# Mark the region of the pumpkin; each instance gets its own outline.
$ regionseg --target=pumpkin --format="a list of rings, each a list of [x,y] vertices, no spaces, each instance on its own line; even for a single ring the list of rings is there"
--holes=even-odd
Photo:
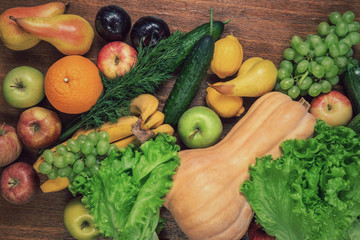
[[[240,186],[249,176],[248,169],[249,165],[255,164],[256,158],[270,154],[276,157],[281,155],[280,143],[286,139],[296,138],[305,139],[311,136],[316,120],[308,111],[308,103],[294,101],[288,96],[279,92],[270,92],[257,99],[245,114],[222,140],[215,145],[208,148],[183,150],[179,152],[181,163],[173,179],[173,186],[165,198],[164,206],[169,210],[180,228],[192,240],[234,240],[239,239],[246,233],[253,216],[253,212],[244,195],[240,193]]]

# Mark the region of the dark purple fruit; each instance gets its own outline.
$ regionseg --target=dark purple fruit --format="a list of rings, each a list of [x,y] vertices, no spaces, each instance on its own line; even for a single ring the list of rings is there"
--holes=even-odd
[[[142,41],[142,46],[147,46],[151,45],[152,47],[156,45],[162,39],[166,38],[170,36],[170,30],[168,25],[165,21],[160,18],[152,16],[145,16],[138,19],[132,28],[130,37],[131,38],[132,45],[136,50]]]
[[[109,5],[101,8],[97,13],[95,20],[95,27],[97,32],[104,40],[109,41],[123,41],[131,28],[131,19],[129,15],[122,7],[115,5]]]

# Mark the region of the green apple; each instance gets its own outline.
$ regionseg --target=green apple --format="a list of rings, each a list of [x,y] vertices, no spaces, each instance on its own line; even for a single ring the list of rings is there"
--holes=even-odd
[[[19,108],[26,108],[34,106],[40,102],[45,96],[44,91],[44,75],[38,70],[34,68],[27,66],[21,66],[15,68],[8,72],[4,79],[2,88],[4,97],[8,103],[14,107]]]
[[[82,240],[89,240],[96,239],[100,233],[95,229],[95,225],[93,216],[89,212],[82,203],[80,196],[69,201],[64,210],[64,223],[67,230],[75,239]]]
[[[178,125],[178,130],[179,136],[183,143],[190,148],[203,148],[208,147],[216,143],[219,139],[221,135],[223,130],[223,126],[220,118],[214,111],[207,107],[201,106],[197,106],[189,109],[183,113],[179,120]]]

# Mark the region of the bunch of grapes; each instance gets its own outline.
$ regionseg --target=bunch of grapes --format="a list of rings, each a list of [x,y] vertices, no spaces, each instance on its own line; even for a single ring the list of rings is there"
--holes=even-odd
[[[300,96],[310,95],[311,97],[315,97],[322,93],[326,93],[331,91],[333,85],[336,85],[339,81],[339,75],[345,71],[349,62],[353,62],[353,51],[352,47],[360,42],[360,26],[359,22],[354,21],[354,12],[348,11],[342,15],[338,12],[332,12],[329,17],[330,23],[322,21],[319,25],[317,34],[309,34],[304,41],[298,36],[293,36],[291,40],[291,47],[285,49],[283,55],[285,59],[280,64],[275,90],[280,91],[285,93],[294,99]]]
[[[116,145],[109,143],[109,133],[105,131],[101,132],[93,131],[86,135],[82,134],[77,137],[77,139],[69,139],[66,144],[61,144],[55,147],[56,153],[49,149],[45,150],[43,154],[44,162],[39,165],[39,172],[47,175],[49,179],[54,179],[58,177],[67,177],[71,183],[75,176],[83,172],[89,177],[96,173],[100,166],[100,162],[108,156],[113,149],[117,151],[118,149]]]

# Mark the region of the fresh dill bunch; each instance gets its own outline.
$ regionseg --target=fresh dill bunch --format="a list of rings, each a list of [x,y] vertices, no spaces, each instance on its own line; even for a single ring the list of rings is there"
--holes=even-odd
[[[167,38],[162,40],[154,47],[139,47],[138,52],[137,62],[133,68],[123,76],[119,77],[114,80],[107,79],[101,74],[104,87],[103,93],[99,98],[96,104],[87,112],[82,114],[67,125],[59,139],[58,142],[62,142],[74,133],[77,129],[82,128],[88,129],[93,128],[97,128],[106,122],[116,122],[120,117],[129,115],[129,104],[132,99],[144,93],[148,93],[153,94],[158,88],[161,83],[173,77],[173,73],[179,65],[179,56],[183,52],[182,45],[184,33],[177,31]]]

